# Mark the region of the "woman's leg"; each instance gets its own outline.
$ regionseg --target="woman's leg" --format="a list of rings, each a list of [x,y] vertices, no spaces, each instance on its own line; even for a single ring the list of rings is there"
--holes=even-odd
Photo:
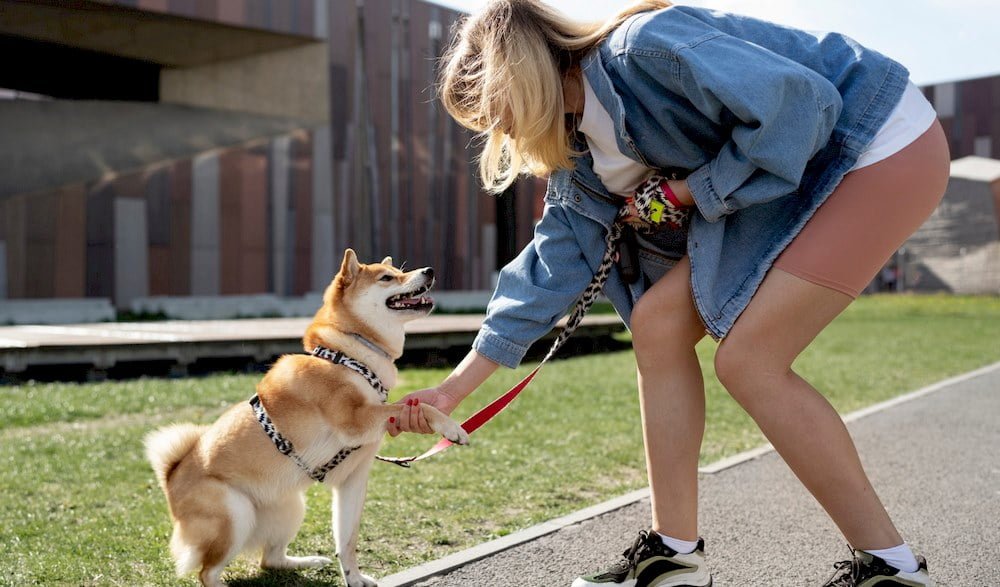
[[[705,423],[705,398],[701,369],[693,347],[706,333],[690,298],[690,263],[684,258],[644,294],[635,307],[630,321],[639,376],[640,403],[648,474],[652,505],[652,528],[658,532],[680,540],[697,541],[697,499],[698,461]]]
[[[934,210],[944,192],[948,178],[949,162],[947,142],[938,122],[907,148],[883,161],[849,174],[778,260],[716,353],[716,372],[725,387],[749,413],[801,481],[818,500],[854,547],[863,550],[891,548],[903,543],[864,472],[855,447],[839,415],[815,389],[792,370],[793,360],[835,317],[843,311],[897,249]]]
[[[864,472],[857,451],[841,418],[825,398],[791,369],[792,362],[820,331],[853,301],[848,295],[804,280],[779,270],[773,270],[768,275],[752,302],[716,352],[716,372],[724,386],[752,417],[794,473],[825,509],[850,543],[861,550],[895,547],[903,542]]]

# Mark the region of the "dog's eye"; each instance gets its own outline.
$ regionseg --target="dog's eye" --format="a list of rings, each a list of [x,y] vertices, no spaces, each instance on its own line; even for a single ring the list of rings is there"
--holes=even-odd
[[[385,274],[379,278],[379,281],[387,282],[389,281],[393,281],[394,279],[393,275]]]

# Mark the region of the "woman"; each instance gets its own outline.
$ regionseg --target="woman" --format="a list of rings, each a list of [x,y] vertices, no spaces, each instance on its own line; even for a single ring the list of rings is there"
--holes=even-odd
[[[536,0],[493,0],[481,13],[464,21],[446,58],[441,85],[442,102],[453,117],[485,138],[479,169],[487,188],[499,193],[521,173],[550,176],[543,215],[532,243],[503,270],[473,350],[438,387],[413,393],[404,400],[428,402],[448,413],[501,365],[516,367],[530,344],[548,331],[580,294],[602,262],[605,237],[625,205],[637,235],[639,275],[614,268],[603,290],[631,329],[638,369],[642,420],[652,504],[652,531],[643,531],[625,558],[603,572],[580,578],[573,585],[710,585],[697,525],[697,463],[705,423],[704,386],[694,346],[707,333],[720,342],[715,358],[715,373],[837,525],[855,551],[852,563],[841,563],[827,585],[932,585],[926,566],[902,540],[870,484],[848,432],[829,402],[790,368],[795,358],[863,289],[903,241],[931,214],[943,194],[949,173],[948,147],[934,112],[899,64],[838,34],[817,35],[750,18],[645,0],[601,26],[577,25]],[[414,409],[390,430],[431,432]]]

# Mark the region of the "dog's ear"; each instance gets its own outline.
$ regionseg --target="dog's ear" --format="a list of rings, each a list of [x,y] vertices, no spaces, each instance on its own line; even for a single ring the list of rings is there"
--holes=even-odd
[[[355,253],[352,249],[348,248],[345,252],[341,267],[336,279],[337,283],[342,287],[347,287],[355,280],[360,270],[360,266]]]
[[[381,262],[381,264],[392,266],[393,265],[393,261],[391,256],[386,256]]]

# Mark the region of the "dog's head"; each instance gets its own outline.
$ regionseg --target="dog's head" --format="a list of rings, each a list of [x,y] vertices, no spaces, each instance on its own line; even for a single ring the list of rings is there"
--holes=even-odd
[[[311,330],[316,334],[332,329],[344,333],[357,333],[372,341],[383,341],[390,346],[402,345],[403,323],[428,315],[433,308],[433,300],[426,295],[434,283],[434,272],[428,267],[405,272],[393,266],[391,257],[387,257],[379,263],[360,264],[354,251],[346,249],[340,270],[325,291],[323,306],[317,313]]]
[[[395,320],[407,321],[427,315],[433,308],[433,300],[425,295],[434,284],[434,271],[428,267],[405,272],[393,266],[391,257],[384,258],[380,263],[360,264],[353,249],[346,249],[340,270],[327,290],[323,301],[329,305],[342,307],[367,320],[380,316]]]

